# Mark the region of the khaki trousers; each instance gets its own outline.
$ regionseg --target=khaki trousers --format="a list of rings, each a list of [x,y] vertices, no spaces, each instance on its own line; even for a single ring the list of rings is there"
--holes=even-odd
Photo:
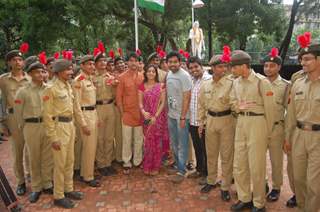
[[[141,163],[143,158],[143,135],[142,126],[133,127],[123,124],[122,127],[123,146],[122,159],[124,163],[123,167],[132,167],[131,160],[133,157],[133,164],[138,167]]]
[[[29,160],[28,154],[24,154],[28,151],[24,150],[25,146],[25,141],[24,139],[22,130],[18,128],[18,125],[15,118],[13,114],[9,114],[7,119],[8,127],[10,131],[11,135],[9,138],[11,144],[13,159],[13,166],[14,172],[18,186],[26,182],[25,181],[24,174],[25,176],[24,169],[23,160],[25,156],[26,171],[29,172],[28,168]]]
[[[207,164],[208,170],[207,183],[213,185],[216,183],[218,171],[218,163],[219,153],[221,158],[222,178],[222,182],[221,189],[225,191],[229,190],[231,185],[233,175],[232,174],[234,150],[235,121],[232,115],[225,116],[221,117],[213,117],[208,115],[207,119],[206,132],[206,138]]]
[[[267,134],[267,124],[264,116],[245,116],[239,115],[237,121],[236,127],[235,142],[234,165],[234,173],[235,183],[238,195],[238,199],[243,202],[250,202],[253,195],[253,203],[255,207],[260,208],[265,207],[265,187],[266,165],[266,155],[268,139]],[[251,189],[251,182],[252,184],[252,192]]]
[[[52,149],[54,162],[54,199],[60,199],[64,198],[64,192],[69,192],[73,191],[73,177],[74,155],[74,148],[75,134],[75,130],[73,122],[66,123],[62,122],[56,122],[56,130],[61,146],[59,151]]]
[[[97,166],[98,168],[102,168],[111,166],[114,145],[115,125],[115,114],[114,105],[113,103],[111,104],[101,105],[97,105],[97,110],[99,126],[98,131],[98,140],[96,158]]]
[[[74,158],[75,156],[74,163],[74,170],[80,170],[81,168],[81,160],[82,148],[82,144],[80,132],[81,128],[80,130],[79,126],[75,125],[76,130],[74,131],[76,132],[75,135],[75,143],[74,147],[75,151],[74,156],[75,154]]]
[[[277,125],[276,125],[270,137],[268,145],[269,154],[271,162],[272,172],[272,188],[278,190],[280,190],[283,183],[283,151],[284,131],[284,127],[282,123],[281,123]]]
[[[295,191],[298,207],[300,211],[309,212],[318,212],[320,209],[320,135],[319,131],[304,131],[300,129],[296,128],[292,136],[292,154],[293,170]]]
[[[118,108],[119,107],[114,107],[115,115],[115,132],[114,130],[115,135],[115,139],[114,152],[113,150],[114,157],[112,157],[116,159],[116,161],[121,162],[122,160],[122,139],[122,120],[120,112]]]
[[[96,153],[97,145],[97,114],[95,110],[86,110],[88,111],[83,111],[84,117],[88,127],[90,131],[90,135],[89,136],[85,135],[81,129],[80,130],[80,134],[82,143],[81,162],[81,175],[85,181],[90,181],[94,179],[94,169]]]
[[[28,149],[30,162],[30,168],[32,191],[35,192],[39,192],[43,189],[47,189],[52,187],[53,163],[53,158],[51,149],[51,145],[46,137],[45,132],[44,125],[41,123],[25,123],[23,130],[23,134],[25,139],[26,145]]]

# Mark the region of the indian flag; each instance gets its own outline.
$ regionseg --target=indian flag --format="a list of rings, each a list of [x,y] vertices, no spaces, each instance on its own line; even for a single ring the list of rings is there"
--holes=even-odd
[[[165,0],[138,0],[138,4],[140,8],[141,7],[152,10],[164,13],[164,10]]]

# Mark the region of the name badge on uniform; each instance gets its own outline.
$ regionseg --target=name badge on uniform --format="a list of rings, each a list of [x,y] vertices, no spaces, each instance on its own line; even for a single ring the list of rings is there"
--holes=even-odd
[[[67,98],[67,95],[62,95],[60,96],[57,97],[62,100]]]

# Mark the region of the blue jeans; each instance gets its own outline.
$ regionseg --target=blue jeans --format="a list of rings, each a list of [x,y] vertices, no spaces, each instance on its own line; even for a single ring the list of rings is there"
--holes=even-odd
[[[184,175],[186,172],[186,163],[188,158],[189,146],[189,119],[186,119],[186,123],[184,128],[180,128],[180,120],[168,117],[168,124],[169,132],[171,143],[171,147],[173,151],[174,158],[178,169],[178,172]]]

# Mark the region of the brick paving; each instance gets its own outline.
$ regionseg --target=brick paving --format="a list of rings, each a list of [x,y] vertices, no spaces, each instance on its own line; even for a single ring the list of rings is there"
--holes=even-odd
[[[75,189],[85,193],[85,197],[82,201],[78,201],[75,208],[71,210],[61,209],[52,205],[53,200],[52,196],[43,194],[35,205],[28,202],[28,195],[19,198],[25,212],[44,211],[62,212],[67,211],[88,212],[95,211],[99,212],[136,211],[161,211],[202,212],[217,212],[228,211],[232,203],[236,201],[235,187],[233,185],[231,190],[232,196],[232,200],[228,203],[223,202],[220,198],[220,192],[218,187],[207,195],[199,193],[200,187],[195,179],[186,179],[182,184],[176,185],[169,182],[165,169],[161,170],[159,175],[154,177],[149,177],[144,175],[141,169],[137,168],[133,169],[130,176],[122,174],[120,167],[116,167],[120,173],[116,176],[102,178],[102,186],[99,188],[90,188],[79,182],[75,182]],[[15,189],[15,179],[13,174],[12,165],[11,150],[9,142],[4,142],[0,147],[0,162],[13,188]],[[274,203],[266,203],[267,211],[273,212],[284,211],[293,211],[295,210],[286,208],[285,204],[287,200],[292,195],[288,184],[288,180],[285,169],[284,184],[279,201]],[[0,211],[4,211],[3,205],[0,204]],[[268,163],[268,172],[270,172],[270,163]],[[30,183],[28,186],[28,192],[30,192]]]

